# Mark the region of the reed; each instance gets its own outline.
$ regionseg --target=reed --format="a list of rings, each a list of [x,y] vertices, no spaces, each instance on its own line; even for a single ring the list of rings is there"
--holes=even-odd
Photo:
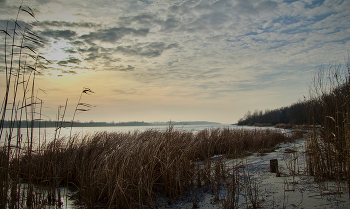
[[[350,64],[349,66],[350,59],[344,64],[331,64],[326,68],[321,68],[315,77],[312,87],[310,91],[311,99],[309,103],[310,117],[310,124],[314,127],[310,135],[307,146],[308,150],[308,172],[315,177],[315,181],[334,180],[341,182],[346,181],[350,192],[350,152],[349,154],[350,142],[349,128],[350,120],[349,114],[350,106]]]

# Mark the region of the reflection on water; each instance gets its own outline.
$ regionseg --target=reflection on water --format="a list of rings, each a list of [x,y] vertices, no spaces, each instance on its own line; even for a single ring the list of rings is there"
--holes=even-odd
[[[32,186],[32,201],[36,203],[36,205],[39,208],[53,209],[62,208],[70,209],[75,208],[81,208],[77,205],[76,205],[74,200],[70,197],[76,193],[77,191],[75,188],[69,187],[50,188],[50,187],[38,185],[30,185],[26,183],[22,183],[18,186],[20,187],[21,194],[23,198],[20,199],[23,200],[14,204],[19,208],[23,208],[23,206],[27,205],[28,196],[28,192]]]

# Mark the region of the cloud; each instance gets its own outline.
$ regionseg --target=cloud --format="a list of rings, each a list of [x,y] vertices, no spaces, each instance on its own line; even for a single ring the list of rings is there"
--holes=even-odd
[[[133,16],[121,17],[119,19],[118,23],[123,26],[128,26],[134,24],[139,25],[145,27],[154,27],[158,25],[161,26],[161,31],[164,31],[169,32],[177,28],[181,25],[181,18],[177,18],[177,17],[173,15],[169,15],[165,18],[158,17],[156,16],[158,15],[145,13],[146,14],[141,14]]]
[[[64,66],[71,63],[72,64],[78,64],[82,62],[81,60],[70,56],[67,60],[65,60],[57,62],[58,65],[62,65]]]
[[[6,68],[5,66],[1,66],[0,64],[0,71],[1,73],[5,72]]]
[[[160,32],[170,33],[180,31],[185,31],[193,33],[197,31],[210,31],[211,27],[217,28],[228,22],[232,22],[232,16],[234,12],[232,4],[230,1],[224,0],[220,0],[213,3],[202,3],[203,1],[186,1],[178,5],[170,5],[165,12],[155,13],[145,13],[134,15],[135,16],[120,17],[118,23],[124,26],[136,25],[150,28]],[[268,8],[268,4],[261,4],[261,8]],[[160,29],[156,26],[160,26]]]
[[[134,56],[134,55],[146,57],[150,58],[153,57],[157,57],[161,55],[164,51],[169,49],[178,47],[179,45],[176,43],[167,45],[163,42],[151,42],[153,43],[135,45],[136,46],[118,46],[115,51],[118,52],[120,52],[126,55],[130,55]]]
[[[213,3],[206,1],[186,1],[179,5],[173,5],[168,8],[168,13],[173,16],[168,16],[167,21],[160,22],[158,19],[158,24],[161,24],[164,31],[168,30],[173,31],[182,31],[194,34],[197,33],[213,34],[213,33],[217,34],[227,32],[232,29],[238,32],[236,26],[242,27],[238,30],[243,30],[243,26],[249,29],[251,24],[254,23],[256,27],[259,23],[264,21],[263,16],[275,16],[274,12],[278,6],[277,2],[269,1],[238,0],[235,1],[227,0],[218,0]],[[257,16],[261,19],[256,20]],[[227,27],[231,24],[232,28]]]
[[[72,54],[74,54],[78,52],[74,49],[63,49],[65,53]]]
[[[100,58],[100,55],[96,53],[89,53],[87,57],[88,58],[83,59],[86,61],[94,61],[99,58]]]
[[[82,48],[78,48],[79,53],[80,52],[84,52],[82,53],[87,52],[92,53],[90,52],[94,53],[99,51],[100,47],[94,46],[90,47],[88,49]]]
[[[198,3],[195,1],[185,1],[185,2],[179,5],[173,5],[168,8],[169,11],[175,13],[180,13],[181,15],[190,13],[193,9]]]
[[[142,10],[144,10],[153,3],[153,1],[145,0],[136,0],[138,1],[132,0],[134,1],[127,1],[128,5],[125,9],[130,12],[144,11]]]
[[[60,61],[56,63],[59,65],[64,65],[68,64],[68,61]]]
[[[129,16],[127,17],[125,16],[119,17],[119,22],[117,22],[121,25],[129,25],[133,23],[135,23],[146,26],[150,26],[154,21],[155,19],[155,15],[153,14],[147,13],[144,13],[133,16]]]
[[[243,0],[239,0],[237,4],[235,6],[235,12],[236,10],[239,14],[243,15],[241,14],[249,15],[253,14],[257,14],[258,12],[250,2],[250,1]]]
[[[119,89],[113,89],[112,91],[118,94],[128,94],[129,95],[137,93],[136,92],[135,90],[130,90],[132,91],[129,90],[127,91]]]
[[[47,27],[64,27],[81,28],[89,28],[102,26],[99,24],[97,24],[89,22],[76,22],[58,21],[40,21],[35,23],[36,26]]]
[[[101,29],[96,32],[91,32],[87,34],[80,36],[80,40],[81,39],[90,44],[92,44],[94,41],[98,41],[110,43],[114,43],[122,38],[127,35],[131,35],[144,37],[145,36],[149,33],[149,29],[147,28],[135,29],[131,28],[119,27],[113,27],[115,28]]]
[[[13,29],[15,25],[14,21],[12,20],[0,20],[0,27],[2,30],[6,30],[6,26],[7,27],[10,34]],[[24,26],[31,27],[24,22],[24,21],[19,20],[18,19],[17,24],[21,26],[22,29]],[[18,28],[17,26],[17,30],[21,30]]]
[[[73,38],[78,34],[74,31],[70,30],[51,30],[47,29],[39,33],[43,36],[50,37],[55,39],[59,39],[62,38],[68,40],[73,40]]]
[[[175,63],[179,62],[178,59],[173,61],[168,62],[168,66],[171,66]]]
[[[181,21],[178,19],[174,17],[169,17],[164,21],[158,21],[158,22],[162,27],[162,29],[160,30],[167,31],[175,29],[181,25]]]
[[[85,61],[89,61],[92,62],[98,60],[96,59],[101,59],[106,61],[107,62],[119,62],[122,60],[119,58],[114,58],[112,52],[116,51],[115,50],[111,48],[106,48],[99,46],[90,46],[92,47],[84,48],[77,48],[78,52],[83,55]]]
[[[276,2],[268,1],[262,1],[264,2],[260,2],[256,7],[257,11],[262,12],[270,12],[274,11],[277,7],[277,3]]]
[[[77,72],[73,70],[62,70],[60,71],[64,74],[70,74],[74,75],[78,73]]]
[[[135,67],[134,67],[130,65],[129,65],[126,67],[125,67],[122,65],[118,66],[117,66],[113,69],[119,71],[134,71]]]
[[[77,46],[83,46],[84,44],[84,42],[82,41],[77,40],[77,41],[70,42],[74,45]]]
[[[46,4],[50,2],[52,0],[35,0],[41,4]]]
[[[221,68],[214,68],[206,71],[204,71],[199,73],[198,75],[194,76],[195,79],[200,80],[204,80],[216,78],[222,77],[224,75],[221,73],[220,72],[225,69]]]

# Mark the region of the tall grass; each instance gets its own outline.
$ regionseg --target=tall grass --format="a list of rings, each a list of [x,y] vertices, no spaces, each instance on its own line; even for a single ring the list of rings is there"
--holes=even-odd
[[[332,180],[336,180],[341,183],[345,179],[348,183],[349,193],[350,191],[350,155],[349,151],[350,145],[350,137],[349,130],[350,118],[349,114],[350,106],[350,59],[343,64],[331,64],[326,68],[321,68],[316,75],[310,92],[311,100],[309,104],[310,108],[310,123],[314,128],[308,143],[308,170],[310,174],[315,176],[315,181]]]
[[[23,179],[31,178],[37,183],[42,183],[58,185],[70,184],[76,186],[79,190],[76,197],[81,203],[91,208],[101,206],[112,208],[131,208],[146,207],[151,208],[157,198],[163,196],[171,201],[183,196],[185,192],[201,186],[207,187],[216,193],[221,187],[220,182],[228,176],[226,172],[225,161],[215,161],[211,158],[216,155],[223,155],[233,157],[245,156],[247,153],[260,151],[264,149],[269,149],[280,143],[291,139],[277,131],[265,130],[248,131],[243,129],[209,129],[194,133],[175,130],[171,127],[167,131],[150,130],[142,132],[124,133],[109,133],[103,132],[88,136],[80,140],[61,139],[42,146],[41,152],[31,156],[25,155],[20,159]],[[32,177],[26,175],[31,171]],[[28,160],[32,160],[29,165]]]

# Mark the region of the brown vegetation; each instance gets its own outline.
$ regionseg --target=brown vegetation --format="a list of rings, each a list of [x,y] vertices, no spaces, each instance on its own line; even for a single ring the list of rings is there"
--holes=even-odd
[[[222,160],[213,160],[212,157],[216,155],[225,155],[231,157],[238,157],[265,149],[272,149],[276,144],[290,140],[286,136],[277,131],[267,130],[221,129],[204,130],[196,133],[175,130],[171,127],[165,131],[148,130],[144,132],[124,133],[108,133],[104,132],[85,137],[81,140],[59,139],[41,147],[40,151],[31,155],[25,153],[19,160],[21,177],[25,180],[30,180],[37,184],[46,184],[54,187],[70,184],[76,186],[79,190],[75,197],[87,207],[107,206],[113,208],[122,208],[151,207],[155,202],[156,198],[166,194],[170,201],[181,197],[185,192],[201,186],[211,187],[212,192],[219,191],[222,180],[228,177],[223,157],[218,157]]]
[[[348,61],[345,65],[339,64],[335,64],[331,65],[327,68],[320,69],[315,77],[311,91],[310,114],[310,124],[314,127],[308,142],[308,168],[309,174],[315,176],[316,181],[330,180],[335,180],[339,182],[346,180],[348,183],[349,193],[350,191],[350,137],[349,130],[350,118],[349,114],[350,106],[350,66]]]
[[[281,123],[277,124],[274,126],[275,128],[290,129],[294,127],[293,125],[289,124],[288,124]]]

